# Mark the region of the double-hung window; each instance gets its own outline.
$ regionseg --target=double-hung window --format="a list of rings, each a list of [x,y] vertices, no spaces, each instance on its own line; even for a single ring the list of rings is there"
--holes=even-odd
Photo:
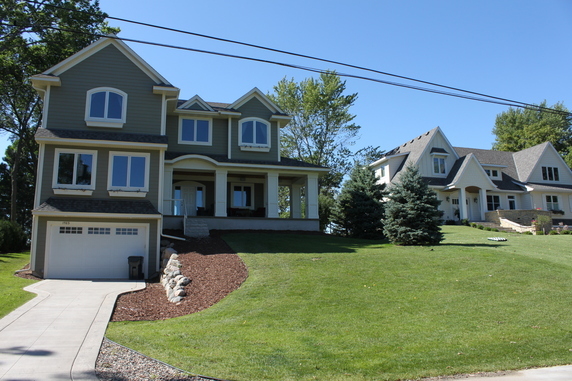
[[[209,119],[185,118],[181,118],[179,124],[179,144],[208,145],[212,145],[212,121]]]
[[[121,128],[126,121],[127,94],[120,90],[112,88],[101,87],[92,89],[87,92],[86,103],[86,109],[85,118],[87,126]]]
[[[558,167],[543,167],[541,168],[542,172],[542,176],[543,180],[548,181],[560,181]]]
[[[546,206],[547,210],[553,211],[554,210],[560,210],[558,196],[554,195],[546,195],[545,198],[546,202]]]
[[[233,184],[232,187],[233,192],[232,193],[232,207],[237,208],[248,208],[253,209],[253,185],[251,184],[248,185],[244,184]]]
[[[487,195],[487,209],[488,211],[492,211],[496,210],[500,208],[500,196],[498,195]]]
[[[268,152],[270,148],[270,124],[265,120],[257,118],[247,118],[239,121],[239,144],[243,150],[256,150]]]
[[[55,159],[53,183],[53,187],[56,194],[61,193],[69,193],[69,190],[93,191],[95,187],[96,151],[86,150],[77,150],[55,149]],[[91,195],[89,191],[86,195]]]
[[[433,173],[435,174],[444,175],[446,172],[445,162],[445,158],[444,157],[434,156],[433,159]]]
[[[121,195],[138,196],[143,197],[148,190],[149,186],[149,167],[150,155],[146,154],[123,152],[110,152],[108,185],[108,189],[112,195]],[[135,192],[138,194],[118,194],[113,192]]]

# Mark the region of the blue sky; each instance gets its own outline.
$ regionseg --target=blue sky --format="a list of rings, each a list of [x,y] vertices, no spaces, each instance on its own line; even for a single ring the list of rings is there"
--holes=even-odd
[[[572,110],[572,87],[570,38],[572,34],[572,0],[481,0],[477,1],[429,0],[355,0],[351,2],[335,0],[301,0],[279,1],[244,0],[240,2],[223,0],[215,2],[171,0],[143,2],[139,0],[100,0],[100,8],[110,15],[319,57],[528,103],[538,103],[546,99],[549,105],[561,101]],[[496,116],[509,107],[438,95],[355,79],[347,79],[347,93],[358,93],[358,99],[351,112],[357,116],[355,122],[362,127],[356,148],[374,144],[388,150],[437,126],[441,127],[453,145],[489,149],[494,141],[492,130]],[[286,67],[158,47],[127,43],[146,61],[181,90],[180,98],[188,99],[197,94],[207,101],[231,103],[256,86],[267,94],[283,76],[300,81],[316,74]],[[328,64],[215,41],[142,27],[111,20],[109,25],[121,27],[120,37],[131,38],[254,57],[402,82],[406,81]]]

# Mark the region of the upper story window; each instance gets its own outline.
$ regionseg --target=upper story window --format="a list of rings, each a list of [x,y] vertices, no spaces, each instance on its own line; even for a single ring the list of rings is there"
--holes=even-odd
[[[445,157],[434,156],[433,159],[433,173],[436,174],[444,175],[446,173],[445,158]]]
[[[499,172],[498,170],[494,169],[485,169],[486,174],[490,177],[493,178],[498,178],[500,177]]]
[[[127,94],[120,90],[112,88],[102,88],[90,89],[87,93],[85,118],[87,126],[121,128],[126,120]]]
[[[543,180],[550,181],[560,181],[559,176],[559,172],[557,167],[544,167],[544,166],[540,169],[542,169],[542,176]]]
[[[53,183],[54,192],[57,194],[71,193],[70,190],[82,190],[82,194],[91,195],[92,192],[85,193],[85,191],[94,191],[95,185],[96,151],[80,150],[75,150],[55,149],[55,159]]]
[[[108,189],[111,195],[130,196],[144,197],[148,191],[149,185],[149,167],[150,155],[137,153],[110,152],[108,180]]]
[[[270,150],[270,123],[262,119],[256,118],[247,118],[239,121],[239,144],[242,150],[247,150],[267,152]]]
[[[200,119],[180,118],[179,125],[179,144],[206,145],[212,145],[212,120],[208,119]]]

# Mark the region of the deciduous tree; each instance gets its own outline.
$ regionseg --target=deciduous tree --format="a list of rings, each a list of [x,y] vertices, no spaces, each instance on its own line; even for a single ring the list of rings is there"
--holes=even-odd
[[[572,167],[572,114],[562,103],[558,103],[549,108],[558,111],[542,110],[548,107],[545,100],[538,107],[531,107],[523,109],[510,108],[497,116],[493,132],[496,136],[495,142],[493,146],[495,150],[516,152],[548,141],[552,143],[555,148],[562,156],[566,160],[568,165]]]
[[[105,34],[119,31],[108,27],[104,21],[106,16],[99,8],[99,1],[81,0],[66,1],[62,0],[28,1],[0,0],[0,129],[10,134],[12,140],[15,144],[13,148],[13,162],[10,167],[11,187],[10,195],[11,199],[10,219],[16,222],[18,213],[17,203],[19,178],[21,173],[20,165],[25,145],[29,144],[41,122],[42,100],[29,82],[29,77],[42,72],[86,46],[98,38],[97,34]]]

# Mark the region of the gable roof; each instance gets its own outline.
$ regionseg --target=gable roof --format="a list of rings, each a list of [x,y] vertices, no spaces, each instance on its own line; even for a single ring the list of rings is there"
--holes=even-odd
[[[550,143],[546,142],[514,153],[514,158],[519,179],[526,182],[529,178],[538,163],[540,158],[547,148]]]
[[[31,77],[42,78],[39,76],[53,76],[57,77],[66,71],[105,48],[112,45],[120,51],[158,85],[168,86],[172,86],[170,82],[161,75],[146,62],[126,44],[115,35],[108,35],[110,36],[101,38],[85,48],[45,71],[41,75]]]
[[[262,103],[274,114],[287,116],[287,114],[283,111],[273,102],[257,88],[255,87],[237,100],[228,107],[234,109],[238,109],[253,98],[256,98]]]

